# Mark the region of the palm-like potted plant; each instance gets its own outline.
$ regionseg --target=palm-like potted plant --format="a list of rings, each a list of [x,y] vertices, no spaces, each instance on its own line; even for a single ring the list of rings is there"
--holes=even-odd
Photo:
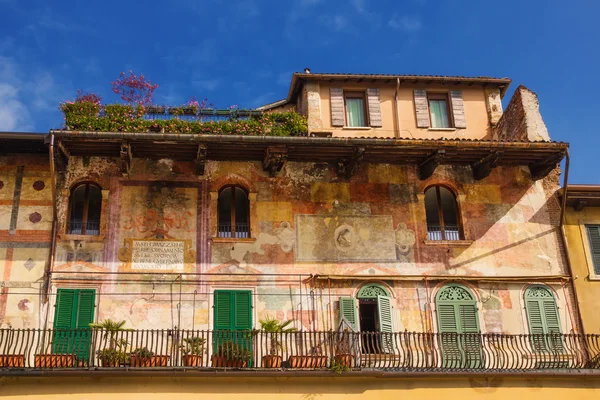
[[[126,321],[115,321],[111,319],[106,319],[98,323],[90,323],[89,326],[94,329],[100,329],[103,333],[103,337],[108,340],[108,348],[97,350],[96,354],[101,362],[103,367],[118,367],[118,366],[129,363],[129,357],[126,351],[127,342],[124,338],[117,339],[118,332],[129,331],[132,329],[125,328]]]
[[[279,351],[284,349],[281,340],[283,335],[292,332],[297,332],[297,329],[289,326],[293,321],[292,320],[280,321],[271,317],[267,317],[263,320],[259,321],[261,326],[261,331],[268,335],[269,343],[269,350],[268,354],[262,357],[262,365],[266,368],[280,368],[282,364],[282,356],[278,355]]]
[[[153,351],[150,350],[146,347],[141,347],[136,349],[131,353],[130,358],[132,367],[163,367],[167,366],[170,355],[155,355]]]
[[[182,360],[184,366],[197,367],[202,366],[203,355],[205,351],[204,347],[206,342],[206,338],[196,337],[183,338],[184,344],[180,346],[181,351],[183,354]]]
[[[250,362],[251,352],[241,344],[231,340],[223,342],[217,346],[216,350],[211,359],[213,367],[220,367],[243,368],[247,367],[249,360]]]

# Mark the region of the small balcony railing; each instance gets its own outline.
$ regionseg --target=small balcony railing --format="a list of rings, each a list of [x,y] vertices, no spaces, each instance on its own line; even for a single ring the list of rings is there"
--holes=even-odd
[[[100,222],[91,220],[84,222],[80,220],[72,220],[67,223],[67,233],[75,235],[89,235],[96,236],[100,234]]]
[[[93,329],[61,330],[13,329],[0,329],[0,371],[11,369],[97,369],[108,368],[124,370],[146,368],[189,369],[268,369],[272,370],[301,369],[350,371],[355,370],[438,371],[510,371],[588,369],[600,369],[600,335],[555,334],[547,335],[471,334],[442,334],[409,332],[393,333],[311,332],[271,333],[253,331],[157,330],[133,330],[112,332]]]
[[[248,223],[237,223],[236,221],[235,228],[234,232],[231,224],[218,224],[218,237],[223,238],[250,238],[250,227]]]
[[[445,240],[454,241],[461,240],[459,228],[457,225],[445,225],[443,228],[439,225],[434,225],[428,224],[427,227],[428,236],[428,240],[434,241],[438,241]]]

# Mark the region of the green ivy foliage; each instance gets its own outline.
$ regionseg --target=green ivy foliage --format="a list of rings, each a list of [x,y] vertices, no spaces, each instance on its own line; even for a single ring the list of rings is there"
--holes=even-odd
[[[155,132],[201,134],[229,135],[270,136],[306,136],[308,131],[307,121],[305,117],[293,111],[264,113],[253,116],[247,120],[237,119],[233,111],[229,120],[215,121],[188,120],[176,118],[162,120],[158,119],[151,120],[144,119],[145,107],[140,105],[136,106],[119,104],[102,105],[90,102],[67,102],[59,106],[64,115],[66,129],[75,130],[114,132]]]

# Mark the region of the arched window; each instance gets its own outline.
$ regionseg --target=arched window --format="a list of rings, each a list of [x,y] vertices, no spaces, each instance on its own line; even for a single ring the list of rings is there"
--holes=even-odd
[[[220,191],[218,199],[218,237],[229,238],[250,238],[249,210],[249,203],[248,194],[244,189],[239,186],[227,186]]]
[[[481,345],[479,335],[475,335],[480,332],[476,300],[473,294],[464,286],[457,284],[449,284],[440,289],[436,296],[436,304],[438,328],[440,334],[440,345],[442,352],[444,367],[451,368],[475,368],[481,364],[482,358]]]
[[[72,188],[70,197],[67,233],[71,234],[84,235],[99,235],[100,231],[100,221],[102,201],[102,196],[100,187],[93,183],[82,183]]]
[[[562,349],[562,342],[560,337],[546,337],[541,335],[556,334],[561,333],[559,316],[555,298],[552,293],[547,287],[540,285],[532,285],[527,288],[525,292],[525,300],[529,329],[530,334],[539,336],[532,336],[532,344],[537,351],[550,351]]]
[[[461,240],[462,238],[456,199],[452,192],[443,186],[432,186],[425,191],[425,202],[428,238],[430,240]]]

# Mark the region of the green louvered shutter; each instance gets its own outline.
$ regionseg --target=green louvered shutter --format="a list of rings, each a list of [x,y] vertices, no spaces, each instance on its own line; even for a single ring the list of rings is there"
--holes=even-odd
[[[477,309],[475,304],[461,304],[457,304],[460,324],[459,332],[464,334],[459,342],[460,347],[464,356],[462,366],[469,368],[477,368],[481,365],[482,357],[482,350],[480,341]]]
[[[89,326],[94,320],[95,298],[95,290],[86,289],[78,290],[77,297],[77,313],[75,317],[76,329],[74,332],[74,347],[76,356],[80,360],[88,360],[91,343],[91,330]]]
[[[600,225],[587,225],[587,230],[589,241],[594,271],[595,274],[600,275]]]
[[[251,291],[234,291],[235,304],[234,311],[235,309],[234,320],[234,330],[252,330],[252,295]]]
[[[248,332],[252,330],[252,295],[251,291],[217,290],[214,293],[214,328],[216,332],[214,338],[214,344],[215,348],[223,342],[231,340],[247,349],[251,352],[252,348],[252,335]]]
[[[563,347],[558,311],[555,299],[550,290],[542,286],[532,286],[525,292],[526,309],[530,333],[532,334],[531,341],[532,345],[537,352],[545,352],[549,351],[553,352],[562,351]],[[558,335],[556,337],[550,336],[541,336],[553,333]]]
[[[233,330],[233,300],[232,302],[233,293],[230,291],[223,291],[219,290],[214,292],[214,298],[215,302],[214,307],[214,330]]]
[[[70,345],[71,329],[76,328],[76,322],[74,319],[77,291],[72,289],[58,289],[55,307],[54,327],[55,331],[53,337],[53,353],[60,354],[67,354],[73,352]]]
[[[446,368],[455,368],[459,365],[461,358],[457,334],[459,330],[458,321],[455,305],[453,304],[437,304],[438,328],[440,335],[440,341],[443,360],[443,366]]]
[[[339,301],[340,307],[340,318],[345,321],[351,326],[354,331],[358,331],[358,321],[356,307],[356,299],[352,297],[340,297]]]
[[[394,348],[393,343],[393,334],[392,336],[393,328],[392,305],[392,299],[387,296],[377,296],[378,306],[379,328],[380,333],[381,331],[381,341],[382,349],[384,353],[392,353]]]
[[[544,300],[542,305],[547,329],[547,333],[551,335],[550,336],[547,341],[548,345],[548,349],[552,352],[562,352],[564,348],[563,345],[561,333],[560,324],[557,306],[554,298]]]

